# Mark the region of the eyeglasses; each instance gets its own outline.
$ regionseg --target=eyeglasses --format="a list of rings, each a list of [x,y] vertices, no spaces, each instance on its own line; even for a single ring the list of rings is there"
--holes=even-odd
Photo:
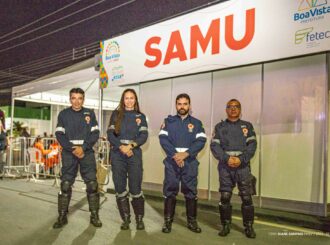
[[[242,107],[239,105],[227,105],[227,109],[239,109]]]

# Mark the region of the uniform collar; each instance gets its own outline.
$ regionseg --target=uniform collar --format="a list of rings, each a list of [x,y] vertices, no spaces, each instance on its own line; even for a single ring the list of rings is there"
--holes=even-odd
[[[181,120],[183,121],[187,121],[185,120],[190,119],[190,118],[191,117],[189,113],[183,120],[180,115],[177,114],[176,117]]]
[[[84,109],[84,107],[82,107],[79,111],[73,110],[72,106],[71,105],[70,110],[76,113],[79,113],[83,111]]]
[[[238,119],[237,121],[231,121],[227,119],[226,118],[226,122],[232,124],[236,124],[240,122],[242,120]]]
[[[128,114],[135,113],[137,112],[134,110],[128,110],[124,109],[124,113],[130,113]]]

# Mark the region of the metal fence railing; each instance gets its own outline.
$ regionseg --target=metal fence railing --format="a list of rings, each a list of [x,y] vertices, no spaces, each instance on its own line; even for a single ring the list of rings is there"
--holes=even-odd
[[[110,163],[110,144],[107,140],[103,139],[98,140],[97,149],[97,154],[96,158],[97,166],[97,177],[99,189],[99,192],[104,192],[103,187],[108,184],[109,184],[110,178],[110,174],[109,176],[111,166]]]
[[[8,146],[5,153],[5,165],[3,171],[3,177],[12,177],[16,178],[21,177],[26,177],[28,180],[39,181],[43,178],[54,178],[54,185],[58,185],[61,173],[60,171],[62,163],[61,154],[61,147],[55,138],[46,138],[32,137],[28,138],[24,137],[10,137]],[[97,176],[101,192],[103,186],[109,182],[109,175],[110,165],[109,158],[110,146],[108,141],[104,139],[100,139],[94,147],[97,166]]]

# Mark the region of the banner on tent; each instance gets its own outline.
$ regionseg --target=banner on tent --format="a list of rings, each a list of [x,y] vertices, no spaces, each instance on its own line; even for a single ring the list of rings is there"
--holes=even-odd
[[[104,66],[103,61],[104,60],[100,59],[99,68],[99,78],[100,88],[104,89],[105,88],[107,87],[108,83],[108,76],[106,72]],[[104,50],[104,43],[102,40],[100,43],[100,53],[101,57],[102,57]]]
[[[248,1],[240,0],[233,0],[215,5],[160,23],[111,39],[104,41],[102,56],[102,61],[110,83],[121,85],[182,75],[267,61],[330,50],[330,0],[276,0],[270,1],[252,0]]]

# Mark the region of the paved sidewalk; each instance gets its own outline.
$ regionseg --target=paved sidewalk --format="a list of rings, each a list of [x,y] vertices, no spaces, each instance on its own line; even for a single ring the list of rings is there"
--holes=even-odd
[[[1,201],[0,206],[0,243],[4,245],[29,244],[57,244],[61,245],[70,244],[122,244],[187,244],[191,245],[199,244],[295,244],[303,245],[311,244],[330,244],[330,235],[316,230],[308,229],[288,223],[279,223],[259,217],[255,223],[255,229],[257,233],[257,238],[253,240],[246,238],[243,233],[242,221],[239,214],[234,214],[232,229],[228,237],[222,238],[217,235],[220,226],[218,213],[200,206],[198,221],[203,231],[200,235],[193,233],[186,228],[185,211],[183,204],[179,202],[176,212],[172,233],[168,234],[161,233],[163,206],[161,199],[146,197],[146,214],[145,219],[146,231],[136,231],[134,222],[130,225],[131,229],[127,231],[120,231],[120,219],[113,194],[107,194],[101,198],[102,206],[100,212],[100,216],[104,226],[98,230],[89,224],[89,211],[83,183],[76,181],[70,207],[69,224],[62,229],[53,230],[52,226],[57,217],[57,196],[58,188],[52,186],[53,180],[46,180],[41,183],[28,182],[23,179],[5,179],[0,182]]]

